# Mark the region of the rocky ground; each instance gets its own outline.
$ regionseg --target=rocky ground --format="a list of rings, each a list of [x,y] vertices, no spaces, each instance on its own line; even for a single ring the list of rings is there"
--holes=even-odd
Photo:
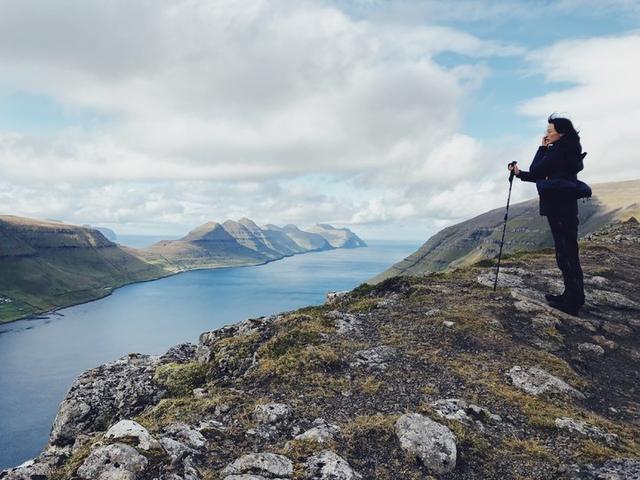
[[[546,307],[542,294],[560,291],[561,281],[552,251],[517,254],[503,261],[498,291],[492,291],[494,270],[489,261],[445,274],[393,278],[329,298],[326,305],[246,321],[202,334],[198,345],[178,345],[160,357],[133,354],[82,374],[71,387],[56,418],[47,448],[38,458],[0,475],[3,480],[28,479],[260,480],[269,479],[640,479],[640,226],[633,219],[590,235],[580,244],[588,301],[579,318]]]

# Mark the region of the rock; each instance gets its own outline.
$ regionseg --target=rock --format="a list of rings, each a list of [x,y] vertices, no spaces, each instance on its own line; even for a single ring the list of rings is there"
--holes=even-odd
[[[110,428],[105,434],[106,438],[114,439],[133,438],[135,439],[138,447],[143,450],[147,450],[160,448],[159,442],[153,438],[145,428],[136,422],[131,420],[121,420]]]
[[[583,421],[567,417],[555,418],[555,424],[558,429],[566,430],[571,433],[576,433],[582,436],[594,439],[601,439],[611,446],[616,445],[620,438],[615,434],[606,433],[599,428],[591,425]]]
[[[602,326],[602,329],[608,333],[621,337],[627,337],[633,335],[633,330],[625,325],[609,321],[605,321]]]
[[[425,312],[425,317],[433,317],[439,315],[441,312],[442,311],[438,308],[432,308]]]
[[[453,328],[455,326],[455,322],[451,321],[443,321],[443,325],[448,328]]]
[[[537,367],[524,368],[519,366],[514,366],[509,370],[508,374],[514,386],[532,395],[538,395],[544,393],[556,393],[567,394],[572,397],[579,399],[584,399],[585,395],[562,380]]]
[[[580,343],[578,346],[578,352],[598,357],[604,355],[604,349],[599,345],[594,344],[590,343]]]
[[[159,442],[162,446],[169,457],[173,463],[175,463],[183,458],[188,454],[195,451],[188,447],[183,443],[169,437],[161,437]]]
[[[380,345],[369,349],[355,352],[356,359],[350,363],[350,367],[356,367],[363,366],[367,368],[383,370],[389,366],[385,363],[395,357],[397,353],[397,349],[393,347],[384,345]]]
[[[335,319],[336,323],[336,332],[339,334],[346,334],[354,332],[358,332],[361,328],[362,322],[358,315],[349,313],[341,312],[337,310],[334,310],[327,313],[327,317]]]
[[[606,461],[601,467],[596,467],[592,465],[587,465],[583,471],[574,476],[572,480],[636,480],[640,479],[640,460],[636,459],[614,459]]]
[[[349,293],[349,291],[331,291],[326,294],[325,304],[330,305],[332,305],[338,303],[347,297]]]
[[[429,472],[439,475],[453,471],[456,465],[457,448],[455,436],[448,428],[418,413],[408,413],[401,416],[395,424],[395,432],[403,449],[418,456]]]
[[[203,448],[206,444],[206,439],[199,431],[184,423],[180,422],[176,422],[164,427],[163,432],[166,435],[196,450]]]
[[[300,440],[309,439],[321,443],[331,440],[334,436],[340,432],[340,428],[338,425],[330,423],[321,418],[316,418],[313,423],[315,426],[308,430],[294,437],[295,439]]]
[[[276,424],[285,422],[291,418],[292,412],[289,405],[282,403],[269,403],[267,404],[257,405],[254,410],[253,415],[254,420],[259,424]]]
[[[497,287],[520,287],[524,285],[521,276],[527,273],[522,269],[514,269],[500,270],[498,276],[498,280]],[[495,281],[495,269],[485,271],[478,275],[476,279],[477,282],[482,285],[493,288]]]
[[[430,404],[438,414],[444,418],[455,420],[465,423],[471,423],[474,419],[483,423],[492,422],[501,422],[501,416],[493,414],[488,410],[482,407],[472,404],[468,404],[465,400],[456,398],[450,398],[448,399],[440,399],[435,401]]]
[[[314,480],[356,480],[363,479],[361,475],[354,471],[346,460],[330,450],[325,450],[307,459],[305,463],[305,479]]]
[[[204,388],[194,388],[192,392],[195,398],[199,399],[203,399],[207,397],[208,395],[208,391]]]
[[[135,448],[125,444],[116,443],[98,448],[92,452],[78,469],[77,473],[80,478],[87,480],[110,480],[114,479],[123,480],[135,480],[138,474],[146,468],[148,461],[145,457],[137,452]]]
[[[631,309],[640,310],[640,303],[636,302],[617,292],[613,292],[602,290],[592,289],[585,292],[586,297],[586,301],[598,305],[603,305],[621,309]]]
[[[633,318],[635,319],[628,319],[625,321],[629,324],[628,325],[634,328],[640,329],[640,319]]]
[[[243,456],[237,459],[222,470],[222,475],[255,474],[270,477],[276,476],[281,477],[291,477],[293,470],[293,464],[288,458],[282,455],[271,453],[252,453]]]
[[[605,348],[610,350],[614,350],[618,348],[618,347],[617,343],[612,340],[606,338],[606,337],[600,335],[596,335],[591,338],[597,343],[597,344]]]
[[[75,380],[61,404],[54,421],[49,440],[51,445],[65,445],[72,444],[76,436],[83,433],[105,430],[108,426],[107,422],[124,418],[130,418],[143,410],[146,406],[156,404],[167,393],[153,381],[154,372],[159,364],[159,357],[139,354],[130,354],[117,360],[86,371]]]
[[[584,279],[584,284],[599,287],[604,287],[608,282],[608,281],[605,277],[599,276],[586,276]]]
[[[193,344],[189,343],[184,343],[172,347],[164,354],[160,358],[161,363],[168,363],[172,362],[179,363],[187,363],[195,360],[196,358],[197,346]]]

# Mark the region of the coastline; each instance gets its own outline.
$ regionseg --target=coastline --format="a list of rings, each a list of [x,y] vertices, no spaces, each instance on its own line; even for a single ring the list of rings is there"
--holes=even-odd
[[[37,320],[44,316],[53,315],[64,316],[57,311],[70,307],[89,303],[109,296],[116,290],[123,287],[134,284],[154,281],[169,277],[183,273],[200,270],[210,270],[228,268],[234,268],[253,267],[263,265],[298,255],[341,249],[345,247],[339,247],[325,250],[310,250],[305,252],[301,252],[275,259],[268,259],[262,262],[254,263],[250,263],[243,265],[230,265],[210,266],[190,268],[173,272],[166,272],[168,274],[142,280],[135,280],[111,287],[110,286],[104,287],[106,294],[95,296],[89,299],[77,302],[73,302],[47,310],[38,310],[17,318],[6,320],[0,319],[0,327],[15,322],[23,320]],[[357,248],[367,248],[366,247],[355,247]]]

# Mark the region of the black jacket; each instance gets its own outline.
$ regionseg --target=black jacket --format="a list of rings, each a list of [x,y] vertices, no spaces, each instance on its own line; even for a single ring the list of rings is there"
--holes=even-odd
[[[578,172],[584,168],[581,152],[582,148],[578,141],[572,141],[563,137],[559,141],[546,147],[540,145],[528,171],[520,171],[519,177],[522,181],[535,182],[540,198],[540,215],[546,216],[569,215],[578,215],[577,200],[573,194],[567,192],[555,191],[542,188],[541,180],[558,178],[576,181]]]

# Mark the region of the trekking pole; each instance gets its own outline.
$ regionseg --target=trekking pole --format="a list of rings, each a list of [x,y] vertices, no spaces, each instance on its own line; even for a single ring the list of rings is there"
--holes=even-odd
[[[504,222],[501,242],[499,252],[493,291],[496,291],[501,257],[504,241],[507,221],[509,208],[510,198],[512,186],[514,175],[514,169],[511,169],[509,177],[509,189],[507,202],[506,209],[504,217]],[[515,161],[510,163],[509,162],[509,166],[514,166],[518,163]]]

